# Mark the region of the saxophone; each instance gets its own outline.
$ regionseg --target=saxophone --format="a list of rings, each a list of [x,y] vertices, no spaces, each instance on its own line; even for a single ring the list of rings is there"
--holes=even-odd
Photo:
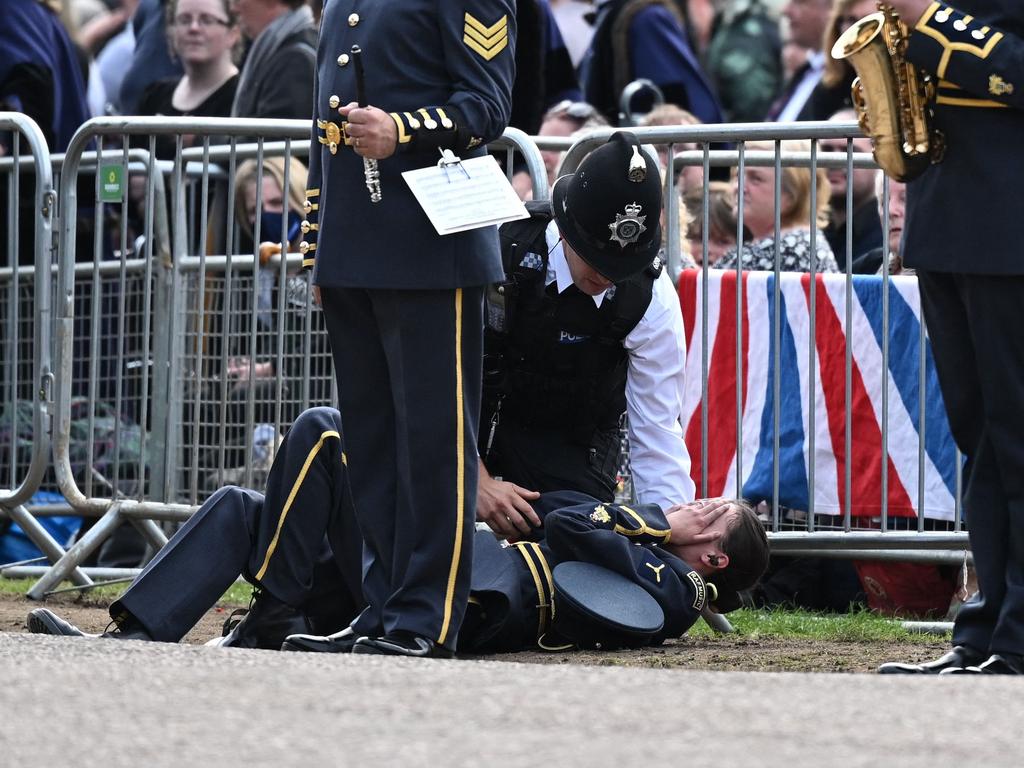
[[[944,136],[934,126],[931,106],[935,96],[935,81],[905,60],[908,30],[891,5],[879,2],[879,11],[865,17],[841,34],[830,53],[836,60],[848,59],[857,74],[852,87],[853,102],[861,129],[872,141],[875,160],[888,176],[899,181],[908,181],[922,174],[930,164],[941,162],[945,148]]]

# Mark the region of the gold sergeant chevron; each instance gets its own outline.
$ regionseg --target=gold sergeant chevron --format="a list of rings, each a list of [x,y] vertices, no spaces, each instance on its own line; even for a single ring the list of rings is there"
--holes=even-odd
[[[499,54],[508,44],[508,20],[506,15],[493,25],[487,26],[467,12],[465,16],[464,36],[463,41],[469,48],[477,53],[484,59],[489,61]]]

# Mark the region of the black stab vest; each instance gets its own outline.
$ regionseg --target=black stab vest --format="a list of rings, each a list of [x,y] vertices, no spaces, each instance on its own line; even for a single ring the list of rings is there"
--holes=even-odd
[[[652,299],[653,284],[662,269],[658,262],[634,277],[616,284],[612,297],[606,296],[599,308],[591,297],[571,286],[559,295],[556,283],[544,286],[549,262],[545,231],[552,218],[550,203],[539,201],[526,204],[532,217],[502,226],[501,243],[505,281],[489,290],[485,336],[484,397],[481,429],[485,434],[496,410],[500,408],[500,420],[511,419],[523,426],[567,431],[573,441],[588,446],[595,431],[614,430],[626,408],[625,396],[628,356],[622,342],[641,320]]]

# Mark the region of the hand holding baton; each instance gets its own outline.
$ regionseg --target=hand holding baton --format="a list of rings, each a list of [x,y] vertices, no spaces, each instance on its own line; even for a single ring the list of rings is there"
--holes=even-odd
[[[370,194],[371,203],[379,203],[382,198],[379,176],[378,160],[369,158],[363,158],[365,183]],[[353,45],[351,49],[351,56],[356,78],[356,100],[360,108],[365,108],[367,104],[365,89],[365,77],[363,65],[361,58],[361,48],[357,45]]]

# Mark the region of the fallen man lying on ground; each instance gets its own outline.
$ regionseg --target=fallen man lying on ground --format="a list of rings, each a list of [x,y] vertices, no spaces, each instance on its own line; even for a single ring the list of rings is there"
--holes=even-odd
[[[508,546],[489,531],[465,532],[464,547],[473,546],[470,605],[465,616],[453,616],[460,653],[487,653],[537,648],[638,647],[681,636],[695,623],[705,605],[721,613],[739,606],[738,591],[753,586],[767,565],[768,547],[764,530],[752,510],[741,501],[714,500],[674,506],[663,512],[654,505],[603,504],[576,491],[544,494],[533,505],[543,523],[529,539]],[[340,414],[331,408],[314,408],[299,416],[278,452],[263,494],[230,486],[212,495],[154,558],[122,597],[111,604],[112,629],[99,637],[178,642],[241,574],[255,586],[253,602],[243,620],[211,644],[250,648],[436,656],[444,650],[434,645],[392,647],[381,640],[356,637],[349,625],[361,610],[361,543],[349,495]],[[30,612],[27,624],[32,633],[91,637],[43,607]]]

